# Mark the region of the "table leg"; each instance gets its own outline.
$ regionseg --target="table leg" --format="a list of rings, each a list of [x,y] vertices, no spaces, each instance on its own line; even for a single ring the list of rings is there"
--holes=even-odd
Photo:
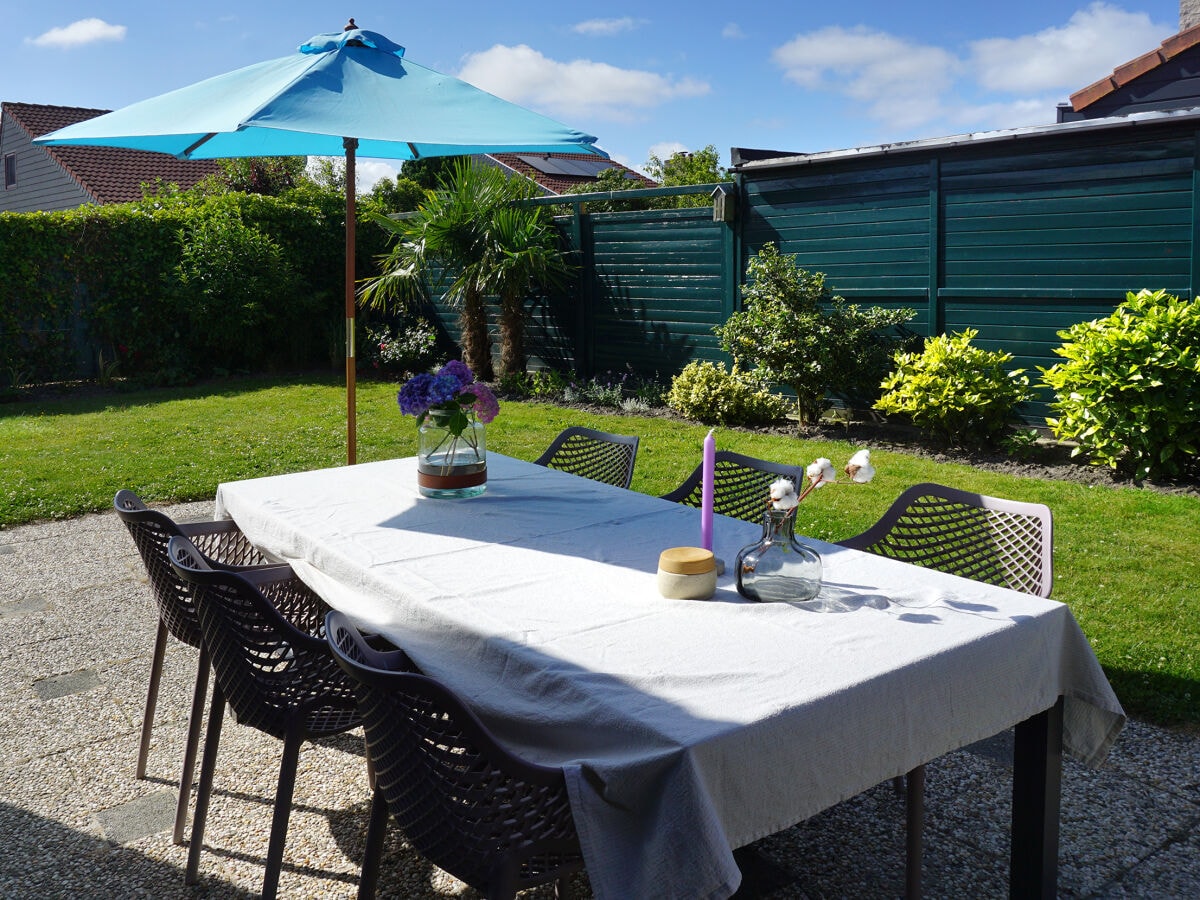
[[[1010,898],[1055,898],[1057,885],[1060,792],[1062,754],[1063,702],[1061,696],[1054,706],[1018,724],[1015,729],[1012,828],[1010,870]]]

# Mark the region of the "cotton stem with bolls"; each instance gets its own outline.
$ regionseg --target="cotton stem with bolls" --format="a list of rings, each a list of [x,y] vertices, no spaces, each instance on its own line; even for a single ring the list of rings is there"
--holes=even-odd
[[[831,461],[826,458],[819,458],[805,468],[807,483],[798,496],[795,486],[790,479],[782,478],[772,483],[769,490],[768,507],[776,510],[787,511],[788,515],[793,515],[799,504],[815,490],[826,484],[837,483],[837,474]],[[869,483],[877,472],[870,462],[870,451],[865,449],[855,452],[843,470],[853,483]]]

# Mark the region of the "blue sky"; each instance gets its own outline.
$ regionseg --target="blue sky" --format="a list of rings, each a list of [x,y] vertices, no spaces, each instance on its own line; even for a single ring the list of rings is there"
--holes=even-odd
[[[1055,104],[1178,31],[1178,0],[995,0],[983,3],[960,0],[824,2],[684,2],[584,4],[527,0],[516,3],[445,0],[441,3],[355,2],[336,12],[329,2],[86,2],[3,3],[4,45],[0,57],[0,100],[113,109],[256,61],[287,55],[314,33],[340,30],[347,16],[405,46],[408,57],[598,136],[600,145],[616,159],[638,168],[651,156],[715,145],[727,165],[731,146],[809,152],[1055,121]],[[368,184],[395,166],[364,161],[359,172]]]

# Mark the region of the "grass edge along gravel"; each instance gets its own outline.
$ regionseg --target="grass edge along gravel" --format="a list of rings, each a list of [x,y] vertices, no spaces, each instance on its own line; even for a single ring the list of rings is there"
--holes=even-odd
[[[1160,725],[1200,729],[1200,545],[1195,525],[1200,519],[1200,497],[1017,476],[895,451],[875,450],[871,456],[880,473],[869,487],[823,489],[804,502],[798,530],[834,541],[863,531],[909,485],[926,480],[1016,500],[1047,503],[1055,515],[1055,599],[1070,605],[1128,713]],[[333,378],[242,379],[184,388],[59,397],[0,405],[0,529],[108,509],[116,489],[132,488],[152,504],[212,498],[219,482],[343,464],[345,460],[345,397],[343,384]],[[565,426],[580,425],[641,437],[632,489],[657,496],[677,486],[699,461],[706,426],[668,418],[600,413],[541,403],[507,401],[487,432],[490,450],[533,460]],[[395,384],[365,381],[358,388],[358,458],[362,462],[414,454],[417,428],[395,405]],[[844,440],[814,440],[726,428],[716,430],[719,448],[798,465],[824,455],[840,466],[858,447]]]

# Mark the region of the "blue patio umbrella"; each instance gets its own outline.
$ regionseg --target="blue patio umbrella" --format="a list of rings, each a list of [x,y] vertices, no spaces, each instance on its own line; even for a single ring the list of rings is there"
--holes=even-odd
[[[359,29],[352,19],[342,32],[315,35],[290,56],[251,65],[52,132],[34,140],[37,144],[121,147],[160,152],[184,159],[303,155],[346,156],[346,287],[347,462],[356,461],[354,322],[355,318],[354,255],[355,159],[356,155],[403,160],[491,152],[579,152],[607,156],[594,146],[596,138],[404,58],[405,49],[377,32]]]

